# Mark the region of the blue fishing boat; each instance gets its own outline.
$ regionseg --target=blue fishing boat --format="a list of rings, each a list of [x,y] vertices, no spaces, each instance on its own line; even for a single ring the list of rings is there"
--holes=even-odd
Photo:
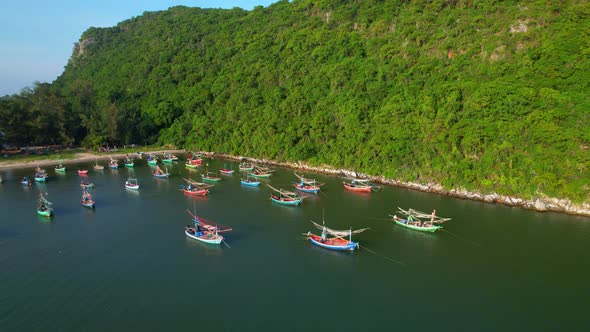
[[[302,192],[309,193],[317,194],[320,190],[320,186],[324,185],[324,183],[319,183],[314,179],[309,179],[299,175],[297,173],[293,173],[301,180],[299,182],[295,182],[294,185],[296,189]]]
[[[250,179],[250,178],[249,174],[245,179],[243,177],[241,180],[241,185],[252,187],[258,187],[260,184],[260,182],[255,180],[256,179]]]
[[[287,191],[282,189],[277,189],[267,184],[266,185],[274,191],[271,195],[271,200],[276,203],[284,205],[295,206],[302,204],[303,197],[296,194],[297,193]]]
[[[369,229],[369,228],[354,230],[334,230],[327,227],[324,224],[320,225],[312,221],[311,221],[315,227],[322,231],[320,236],[308,232],[307,236],[312,244],[328,249],[340,251],[352,251],[359,248],[359,243],[351,240],[352,234],[357,234]]]

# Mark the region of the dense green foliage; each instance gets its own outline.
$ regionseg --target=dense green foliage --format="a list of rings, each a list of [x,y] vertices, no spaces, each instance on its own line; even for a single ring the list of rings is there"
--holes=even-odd
[[[440,183],[448,187],[462,187],[529,197],[547,195],[588,201],[590,174],[590,85],[590,7],[586,1],[459,1],[302,0],[281,2],[249,11],[175,7],[163,12],[147,13],[106,29],[91,28],[83,34],[63,75],[50,87],[65,101],[62,105],[41,94],[36,102],[50,102],[47,113],[65,118],[65,124],[52,126],[53,139],[83,141],[87,146],[105,142],[140,143],[157,141],[195,149],[343,167],[403,180]],[[26,96],[11,96],[0,99],[0,128],[4,128],[12,108],[28,109],[33,116],[40,105]],[[20,141],[38,137],[33,130]],[[81,128],[70,127],[70,123],[81,123]]]

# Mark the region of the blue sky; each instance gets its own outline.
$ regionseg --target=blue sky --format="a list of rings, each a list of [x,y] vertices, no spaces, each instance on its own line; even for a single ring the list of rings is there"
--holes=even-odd
[[[147,11],[163,10],[178,5],[206,8],[227,8],[240,7],[248,10],[258,5],[267,6],[278,0],[195,0],[191,1],[175,0],[87,0],[0,0],[0,96],[17,93],[23,88],[32,85],[34,81],[51,82],[61,74],[71,54],[74,44],[85,30],[92,26],[97,27],[114,26],[119,22]]]

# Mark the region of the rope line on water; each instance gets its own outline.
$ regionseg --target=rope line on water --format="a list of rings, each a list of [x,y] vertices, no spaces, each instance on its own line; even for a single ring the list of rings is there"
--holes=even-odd
[[[386,259],[403,266],[404,266],[405,268],[406,264],[400,261],[396,260],[392,258],[376,252],[364,246],[359,245],[359,247],[381,257]]]
[[[481,244],[478,243],[462,237],[458,235],[443,228],[440,230],[445,232],[456,238],[468,243],[469,243],[478,247],[481,247]]]

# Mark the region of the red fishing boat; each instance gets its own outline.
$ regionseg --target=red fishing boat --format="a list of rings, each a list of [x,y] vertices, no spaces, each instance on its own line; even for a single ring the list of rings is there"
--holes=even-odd
[[[363,192],[368,193],[374,190],[377,190],[381,187],[369,184],[370,179],[348,179],[348,183],[347,181],[343,181],[344,189],[350,191],[359,192]]]
[[[193,196],[204,196],[208,194],[209,193],[208,188],[210,188],[214,187],[214,185],[197,182],[190,179],[184,179],[187,183],[187,185],[182,185],[182,190],[185,194]]]

